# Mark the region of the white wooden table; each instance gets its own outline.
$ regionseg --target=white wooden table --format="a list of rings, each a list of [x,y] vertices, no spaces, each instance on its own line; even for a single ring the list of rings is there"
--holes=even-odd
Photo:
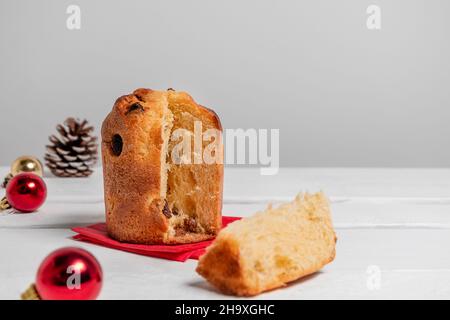
[[[337,259],[317,274],[282,289],[260,295],[255,299],[269,299],[354,298],[358,299],[401,298],[450,298],[450,169],[313,169],[285,168],[274,176],[261,176],[257,169],[226,168],[223,214],[247,216],[271,202],[290,200],[299,191],[325,191],[332,201],[332,213],[338,236]],[[227,299],[232,297],[222,295],[211,287],[194,271],[197,261],[191,260],[181,263],[152,258],[73,241],[71,227],[103,221],[102,177],[99,171],[88,179],[47,178],[48,196],[46,203],[36,214],[0,214],[0,299],[17,299],[21,293],[34,279],[37,268],[43,258],[54,249],[66,246],[80,246],[92,252],[99,259],[104,271],[104,285],[99,299]],[[0,171],[1,177],[8,171],[4,166]]]

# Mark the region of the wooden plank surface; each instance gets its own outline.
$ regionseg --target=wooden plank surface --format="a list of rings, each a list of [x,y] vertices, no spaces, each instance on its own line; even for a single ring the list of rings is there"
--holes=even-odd
[[[282,289],[260,295],[256,299],[369,298],[450,298],[450,178],[450,170],[446,169],[281,169],[277,176],[260,176],[258,169],[244,169],[226,168],[223,211],[225,215],[247,216],[263,208],[270,202],[276,203],[290,199],[299,191],[325,191],[331,199],[333,217],[339,239],[336,260],[318,274],[296,282]],[[180,263],[146,257],[73,241],[71,227],[103,221],[102,176],[98,173],[87,179],[74,179],[46,178],[49,191],[48,200],[38,213],[30,214],[0,214],[0,299],[17,299],[21,293],[33,280],[40,261],[52,250],[64,246],[81,246],[92,252],[99,260],[106,276],[100,299],[210,299],[231,298],[216,291],[195,273],[196,260]],[[6,174],[7,168],[0,168],[0,175]]]

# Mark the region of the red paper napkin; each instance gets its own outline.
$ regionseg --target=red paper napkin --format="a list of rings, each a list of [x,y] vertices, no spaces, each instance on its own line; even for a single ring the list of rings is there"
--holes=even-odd
[[[110,238],[107,234],[105,223],[98,223],[89,226],[72,228],[73,231],[77,233],[73,238],[73,239],[115,249],[126,251],[142,255],[183,262],[189,259],[198,259],[204,253],[207,246],[211,244],[213,240],[203,241],[189,244],[169,245],[148,245],[125,243],[119,242]],[[241,219],[240,217],[232,217],[224,216],[222,219],[222,228],[232,222]]]

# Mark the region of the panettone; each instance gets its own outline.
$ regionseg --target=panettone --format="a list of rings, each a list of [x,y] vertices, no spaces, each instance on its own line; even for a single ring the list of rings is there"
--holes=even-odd
[[[270,207],[266,210],[255,215],[232,223],[221,231],[212,245],[208,247],[206,252],[199,260],[197,272],[218,288],[226,293],[242,296],[252,296],[268,290],[283,286],[287,283],[318,271],[325,265],[334,260],[335,252],[336,236],[332,224],[328,201],[322,193],[312,194],[300,194],[293,202],[284,204],[277,208]]]
[[[102,152],[107,231],[111,237],[122,242],[149,244],[164,243],[169,244],[194,242],[214,238],[221,227],[221,220],[223,177],[223,148],[221,134],[222,130],[219,118],[212,110],[199,105],[186,93],[172,90],[158,91],[147,89],[137,89],[131,94],[120,97],[115,103],[111,112],[102,123]],[[193,152],[185,154],[187,149]],[[209,156],[206,160],[203,155]]]

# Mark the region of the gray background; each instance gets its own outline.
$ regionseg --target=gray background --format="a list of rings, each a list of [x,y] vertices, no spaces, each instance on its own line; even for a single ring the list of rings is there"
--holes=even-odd
[[[450,163],[450,128],[448,121],[450,114],[450,0],[394,0],[376,1],[354,0],[311,0],[305,1],[229,0],[225,1],[195,0],[109,1],[105,0],[43,1],[1,0],[0,5],[0,151],[0,164],[8,164],[17,156],[23,154],[43,155],[48,135],[54,131],[54,126],[70,115],[87,118],[98,128],[117,97],[139,87],[162,89],[170,87],[190,92],[198,102],[214,108],[221,117],[224,128],[280,128],[280,161],[283,166],[341,166],[448,167]],[[379,4],[382,10],[382,30],[372,32],[366,28],[366,8],[371,4]],[[82,13],[81,30],[71,31],[66,28],[66,9],[69,4],[80,5]]]

